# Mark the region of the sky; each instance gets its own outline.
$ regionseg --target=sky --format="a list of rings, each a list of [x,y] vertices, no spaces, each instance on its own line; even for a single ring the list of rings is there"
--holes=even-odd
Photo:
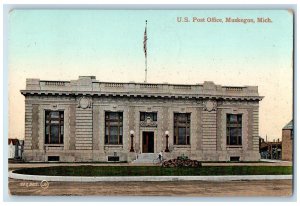
[[[140,82],[144,81],[145,58],[143,50],[143,42],[146,19],[147,23],[148,82],[159,83],[165,82],[183,84],[195,84],[210,81],[226,86],[258,86],[259,94],[265,98],[260,102],[259,135],[270,140],[281,138],[282,128],[292,119],[293,77],[293,14],[287,10],[13,10],[9,13],[8,28],[9,123],[9,137],[23,139],[25,123],[25,109],[24,96],[20,94],[20,89],[25,89],[26,83],[26,78],[38,78],[42,80],[76,80],[80,75],[84,76],[93,75],[100,81],[106,81],[127,82],[131,81]],[[254,19],[256,23],[225,23],[227,17]],[[257,23],[259,17],[270,18],[273,23]],[[208,18],[223,19],[223,23],[207,22]],[[178,17],[188,17],[191,22],[178,22]],[[192,22],[193,17],[204,18],[206,22]]]

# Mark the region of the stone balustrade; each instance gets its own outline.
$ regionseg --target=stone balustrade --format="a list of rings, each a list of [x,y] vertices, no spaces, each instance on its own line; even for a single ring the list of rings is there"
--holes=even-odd
[[[176,96],[189,95],[193,97],[206,96],[227,97],[225,96],[248,97],[256,97],[260,99],[257,86],[245,86],[241,87],[233,86],[225,86],[217,85],[213,82],[209,81],[205,81],[203,84],[174,84],[162,83],[158,84],[152,83],[139,83],[131,82],[127,83],[111,82],[100,82],[93,76],[80,76],[78,80],[64,81],[44,81],[37,79],[26,79],[26,90],[20,91],[25,94],[29,92],[36,91],[53,92],[58,91],[62,91],[71,93],[75,93],[79,91],[89,92],[94,94],[96,93],[111,94],[109,93],[120,94],[142,95],[155,94],[171,96]]]

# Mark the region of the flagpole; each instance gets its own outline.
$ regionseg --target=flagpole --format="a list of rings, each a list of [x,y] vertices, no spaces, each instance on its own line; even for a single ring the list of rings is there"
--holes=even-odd
[[[145,83],[147,83],[147,55],[145,58]]]
[[[147,83],[147,21],[146,19],[146,24],[144,38],[144,45],[145,59],[145,81],[143,82]]]

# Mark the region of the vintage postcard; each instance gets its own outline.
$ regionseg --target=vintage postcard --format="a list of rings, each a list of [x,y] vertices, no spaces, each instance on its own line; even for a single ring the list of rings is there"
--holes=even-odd
[[[10,196],[133,196],[200,197],[289,197],[293,195],[293,108],[294,10],[279,9],[189,10],[123,10],[86,9],[14,9],[9,12],[7,38],[8,42],[9,104],[9,125],[7,150],[8,156],[8,187]]]

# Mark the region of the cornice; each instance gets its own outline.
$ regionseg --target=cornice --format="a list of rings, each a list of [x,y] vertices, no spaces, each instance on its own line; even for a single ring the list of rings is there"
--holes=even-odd
[[[177,94],[155,93],[147,93],[149,94],[144,93],[122,92],[110,92],[88,91],[52,91],[46,90],[48,91],[38,90],[22,90],[19,92],[25,96],[80,96],[103,97],[119,97],[142,98],[157,98],[180,99],[191,99],[214,100],[228,100],[228,101],[232,100],[243,101],[243,100],[250,101],[260,101],[265,97],[261,96],[250,96],[242,95],[244,96],[230,95],[225,95],[203,94]]]

